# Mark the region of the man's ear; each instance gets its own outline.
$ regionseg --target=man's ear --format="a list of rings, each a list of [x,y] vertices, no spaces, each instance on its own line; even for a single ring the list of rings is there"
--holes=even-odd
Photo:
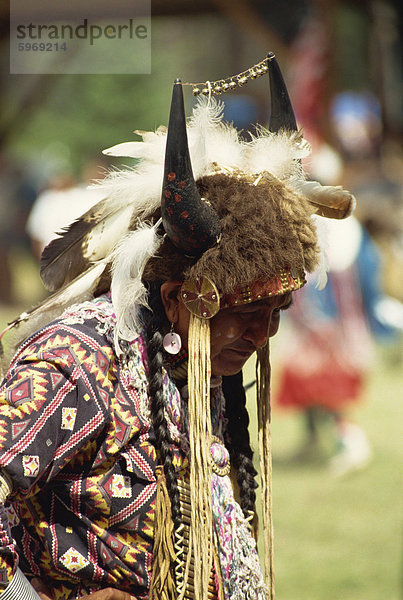
[[[167,281],[161,285],[161,298],[165,311],[167,317],[170,323],[176,323],[178,319],[179,311],[179,293],[182,283],[173,281]]]

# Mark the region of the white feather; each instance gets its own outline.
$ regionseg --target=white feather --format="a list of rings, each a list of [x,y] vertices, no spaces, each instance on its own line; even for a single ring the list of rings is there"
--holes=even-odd
[[[143,142],[124,142],[103,150],[103,154],[110,156],[123,157],[138,158],[142,156],[144,152],[144,146]]]
[[[194,175],[196,179],[213,171],[216,165],[234,169],[240,169],[242,165],[242,159],[244,143],[235,127],[231,124],[223,122],[223,114],[224,104],[214,98],[207,98],[201,97],[194,109],[190,119],[188,129],[189,147]]]
[[[122,157],[126,157],[145,160],[160,165],[165,153],[166,135],[162,134],[156,135],[147,135],[147,141],[140,141],[124,142],[103,150],[103,154],[110,156]]]
[[[113,254],[111,291],[113,304],[116,310],[117,322],[115,344],[117,352],[120,354],[119,338],[129,341],[134,339],[139,330],[139,307],[148,306],[147,291],[142,282],[142,276],[145,265],[149,258],[154,255],[162,241],[157,235],[157,229],[161,221],[160,219],[154,226],[143,222],[138,229],[128,234],[117,246]]]
[[[162,158],[159,165],[151,164],[146,162],[140,167],[124,170],[120,172],[116,171],[111,172],[101,185],[111,202],[120,203],[131,206],[132,210],[132,219],[146,217],[155,211],[160,205],[163,180],[163,162]]]
[[[206,97],[200,97],[196,105],[193,110],[192,116],[189,120],[189,128],[199,129],[200,133],[204,133],[215,126],[222,124],[224,107],[224,103],[213,97],[210,98]]]
[[[198,102],[194,109],[187,128],[189,149],[192,164],[193,174],[196,179],[206,174],[209,163],[208,151],[209,143],[209,137],[212,129],[217,128],[221,122],[222,118],[224,105],[213,98],[208,98],[202,97]]]
[[[155,142],[157,138],[161,136],[163,137],[167,135],[167,127],[163,125],[160,125],[155,131],[137,130],[133,132],[143,138],[143,142]]]
[[[126,204],[119,210],[111,214],[106,222],[101,222],[90,231],[86,241],[85,246],[82,251],[85,258],[92,262],[103,258],[109,254],[116,243],[116,240],[121,238],[128,231],[128,227],[130,222],[133,210],[132,206]]]
[[[245,161],[244,168],[246,172],[259,173],[266,171],[283,181],[294,177],[303,178],[303,171],[300,163],[300,159],[308,155],[310,150],[309,144],[296,132],[289,133],[284,131],[274,134],[264,128],[260,127],[256,136],[253,136],[251,142],[245,147]]]

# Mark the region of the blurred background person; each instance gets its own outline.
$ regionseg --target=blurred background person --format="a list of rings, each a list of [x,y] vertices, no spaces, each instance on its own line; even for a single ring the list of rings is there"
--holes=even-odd
[[[367,465],[372,455],[371,445],[363,428],[353,421],[351,414],[359,402],[365,400],[370,374],[375,369],[379,342],[396,341],[403,323],[401,285],[403,234],[401,159],[393,142],[391,122],[399,132],[399,101],[394,94],[401,81],[390,32],[394,29],[387,3],[373,3],[371,12],[360,11],[345,3],[338,13],[338,27],[331,28],[322,3],[316,3],[318,10],[308,13],[290,46],[290,68],[291,86],[297,118],[313,148],[312,161],[305,166],[312,178],[329,185],[337,178],[354,190],[358,204],[356,217],[330,227],[322,232],[340,249],[337,258],[330,249],[328,260],[328,282],[323,290],[317,289],[315,279],[310,279],[286,317],[290,320],[288,335],[293,339],[292,352],[286,335],[282,341],[282,361],[273,367],[276,381],[274,403],[302,411],[306,439],[294,457],[300,460],[321,460],[321,443],[324,433],[332,436],[330,467],[334,474],[341,475]],[[368,29],[370,16],[378,34],[371,40],[379,49],[379,60],[370,75],[368,69]],[[332,45],[335,41],[339,52],[332,54]],[[398,344],[389,346],[399,351]],[[391,70],[384,68],[388,60]],[[373,77],[378,80],[375,87]]]
[[[320,429],[324,422],[332,422],[337,451],[330,461],[330,468],[335,475],[343,475],[351,470],[366,466],[371,458],[371,447],[363,429],[348,416],[352,405],[365,398],[366,381],[369,370],[373,365],[373,335],[388,337],[394,333],[386,317],[380,318],[383,313],[381,305],[385,298],[380,286],[381,261],[379,253],[367,232],[355,218],[351,217],[343,223],[337,221],[329,226],[322,221],[318,225],[328,247],[327,257],[328,265],[327,282],[323,290],[318,289],[316,277],[311,277],[306,285],[296,297],[288,315],[290,323],[288,335],[282,341],[282,359],[277,364],[278,385],[275,400],[279,406],[303,410],[307,438],[296,456],[300,460],[315,459],[320,453]]]
[[[87,160],[83,165],[81,180],[77,181],[70,172],[60,172],[52,178],[47,186],[37,197],[33,205],[27,221],[26,228],[31,241],[33,254],[39,260],[45,246],[61,232],[63,228],[67,227],[103,197],[100,191],[93,187],[89,187],[94,181],[102,179],[106,174],[106,161],[101,158]]]

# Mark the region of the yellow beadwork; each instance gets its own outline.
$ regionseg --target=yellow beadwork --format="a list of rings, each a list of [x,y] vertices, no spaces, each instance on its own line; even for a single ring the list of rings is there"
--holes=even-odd
[[[268,72],[268,62],[274,58],[274,54],[264,59],[263,60],[242,72],[236,75],[210,82],[190,83],[186,82],[181,85],[192,86],[193,95],[197,96],[201,94],[206,95],[213,94],[218,95],[232,90],[238,86],[243,87],[250,79],[254,79],[263,75]]]

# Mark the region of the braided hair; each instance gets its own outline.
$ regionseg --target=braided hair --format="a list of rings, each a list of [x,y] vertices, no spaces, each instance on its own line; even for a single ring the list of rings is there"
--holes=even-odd
[[[257,472],[253,464],[253,452],[250,445],[250,439],[248,430],[249,420],[249,416],[246,407],[246,394],[243,385],[243,380],[242,371],[234,375],[223,376],[222,381],[223,392],[226,400],[226,416],[228,420],[227,428],[226,445],[230,455],[231,461],[237,472],[237,481],[239,486],[241,502],[241,507],[246,517],[249,517],[249,512],[254,510],[256,499],[256,493],[257,483],[255,479]]]
[[[167,488],[171,503],[172,517],[175,528],[179,528],[181,521],[179,494],[177,484],[177,475],[173,463],[173,444],[165,416],[162,386],[163,347],[162,343],[163,337],[162,331],[166,325],[166,317],[160,294],[161,283],[149,283],[149,306],[152,311],[147,311],[145,316],[147,337],[147,345],[149,376],[149,395],[151,399],[151,410],[157,449],[163,466]]]
[[[176,472],[173,463],[173,444],[165,416],[162,389],[163,348],[162,344],[163,336],[162,332],[166,327],[166,317],[160,294],[161,282],[153,282],[148,284],[149,294],[149,309],[145,314],[149,376],[149,395],[151,399],[151,408],[157,448],[164,470],[167,488],[171,503],[173,524],[177,529],[181,523],[181,516]],[[241,507],[246,517],[254,510],[256,499],[255,490],[257,486],[255,478],[257,473],[253,465],[253,452],[251,448],[248,429],[249,417],[246,407],[246,397],[241,372],[235,375],[223,377],[223,391],[226,402],[226,415],[228,420],[226,444],[233,464],[237,472],[237,481],[240,489]]]

